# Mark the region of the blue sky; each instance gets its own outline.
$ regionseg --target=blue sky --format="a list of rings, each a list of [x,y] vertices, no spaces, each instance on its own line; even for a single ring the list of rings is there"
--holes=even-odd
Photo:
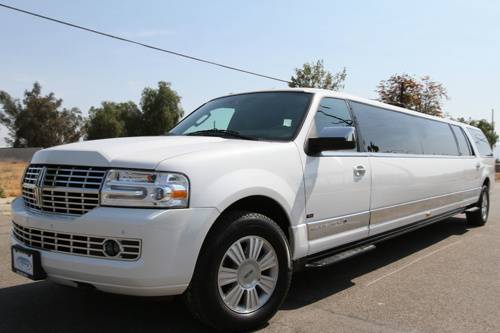
[[[401,72],[418,75],[428,75],[445,85],[451,98],[445,105],[445,111],[454,116],[490,119],[491,109],[495,107],[500,124],[500,2],[496,1],[308,1],[125,1],[1,0],[1,2],[177,51],[288,79],[295,68],[308,61],[323,59],[327,68],[334,71],[346,66],[348,73],[345,91],[368,98],[376,97],[374,90],[380,80]],[[159,80],[169,81],[182,98],[182,107],[189,112],[207,99],[232,92],[283,87],[281,83],[228,71],[79,31],[0,8],[0,88],[17,97],[37,79],[46,91],[54,91],[67,107],[77,106],[86,114],[88,108],[105,100],[138,102],[144,86],[155,86]]]

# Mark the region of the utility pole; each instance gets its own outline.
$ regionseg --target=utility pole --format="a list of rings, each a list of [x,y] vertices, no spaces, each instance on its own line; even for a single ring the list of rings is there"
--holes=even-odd
[[[493,133],[495,133],[495,127],[494,114],[494,110],[492,107],[491,121],[492,129]],[[496,142],[493,146],[493,150],[496,146]]]
[[[492,111],[491,119],[491,123],[492,125],[493,131],[495,131],[495,127],[494,116],[494,109],[490,110]]]

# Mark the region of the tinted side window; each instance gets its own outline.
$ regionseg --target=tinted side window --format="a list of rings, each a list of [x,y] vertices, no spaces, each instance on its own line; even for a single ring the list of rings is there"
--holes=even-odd
[[[492,150],[486,137],[482,131],[478,129],[474,128],[468,128],[469,133],[471,134],[475,142],[481,156],[485,157],[489,157],[493,156]]]
[[[347,104],[344,100],[332,98],[323,98],[321,101],[314,119],[314,126],[311,135],[315,137],[321,137],[323,129],[331,127],[338,127],[353,126],[353,122],[351,118]]]
[[[449,124],[424,118],[418,118],[418,129],[420,133],[424,154],[431,155],[447,155],[458,156],[459,154],[456,142],[452,131]]]
[[[471,149],[470,144],[462,129],[459,126],[453,125],[451,126],[457,140],[458,145],[459,149],[460,155],[465,156],[469,156],[473,155]]]
[[[422,154],[423,152],[419,139],[419,134],[417,131],[418,126],[416,123],[419,119],[416,117],[407,115],[403,113],[392,111],[355,102],[351,102],[354,114],[358,123],[362,138],[361,143],[365,150],[371,152],[392,153],[415,154]]]

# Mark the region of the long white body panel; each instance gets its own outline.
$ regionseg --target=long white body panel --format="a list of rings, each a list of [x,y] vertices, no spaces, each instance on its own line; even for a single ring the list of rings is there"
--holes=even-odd
[[[301,129],[295,139],[289,142],[244,141],[211,137],[188,137],[178,136],[123,138],[83,142],[42,150],[33,157],[32,164],[77,165],[179,172],[186,175],[190,182],[190,201],[188,209],[133,209],[113,207],[98,207],[81,216],[58,216],[54,214],[35,213],[25,208],[22,197],[13,202],[12,216],[15,223],[27,227],[53,231],[114,237],[141,238],[143,246],[141,259],[129,262],[42,251],[42,264],[49,277],[61,283],[72,284],[79,282],[89,283],[104,291],[137,295],[170,295],[182,293],[189,285],[200,249],[207,234],[222,212],[238,200],[253,196],[264,196],[277,202],[286,213],[289,223],[293,259],[297,259],[456,209],[466,207],[478,201],[481,187],[486,179],[494,179],[494,160],[476,156],[466,157],[384,154],[349,151],[308,156],[303,149],[320,99],[326,96],[366,102],[377,106],[382,104],[332,92],[317,90],[305,90],[315,95]],[[353,176],[353,168],[362,165],[367,171],[362,177]],[[12,243],[23,245],[13,237]]]

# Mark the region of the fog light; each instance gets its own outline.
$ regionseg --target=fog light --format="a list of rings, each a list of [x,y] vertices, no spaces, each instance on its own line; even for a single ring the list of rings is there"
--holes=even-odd
[[[121,251],[120,246],[118,242],[114,240],[106,240],[104,244],[104,251],[107,256],[113,257],[117,256],[120,252]]]

